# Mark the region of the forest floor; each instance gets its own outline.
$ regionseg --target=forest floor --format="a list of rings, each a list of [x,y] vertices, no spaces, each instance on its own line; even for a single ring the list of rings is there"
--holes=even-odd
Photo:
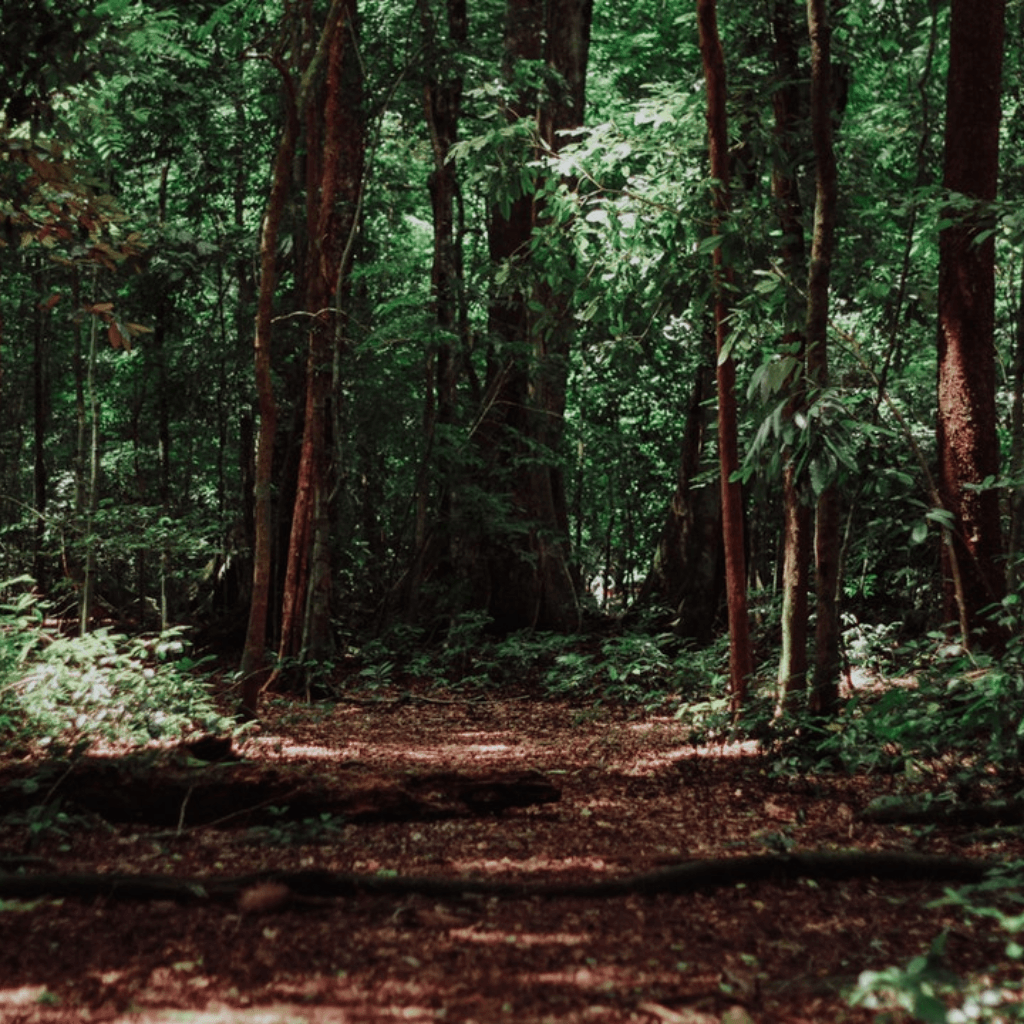
[[[947,886],[922,879],[883,881],[869,877],[844,881],[798,879],[734,884],[683,894],[556,898],[363,893],[340,898],[252,899],[251,904],[49,897],[0,901],[0,1023],[129,1022],[304,1024],[407,1021],[687,1024],[875,1021],[878,1011],[850,1007],[845,996],[863,970],[906,964],[948,929],[947,962],[960,975],[999,960],[1005,937],[982,932],[955,908],[928,906]],[[253,773],[299,765],[323,778],[345,772],[414,778],[423,773],[539,772],[561,789],[560,800],[488,814],[450,813],[431,820],[339,821],[329,815],[254,827],[241,816],[216,827],[172,828],[108,823],[66,807],[42,829],[30,814],[0,814],[0,855],[33,854],[28,870],[226,876],[269,871],[320,871],[517,880],[590,880],[632,875],[681,862],[778,850],[901,850],[991,858],[1021,856],[1021,846],[963,841],[964,828],[870,824],[860,817],[870,800],[898,785],[891,776],[779,776],[749,744],[695,749],[672,716],[527,698],[478,700],[424,697],[322,706],[272,701],[260,726],[238,748]],[[0,763],[0,784],[29,775],[34,763],[25,756]]]

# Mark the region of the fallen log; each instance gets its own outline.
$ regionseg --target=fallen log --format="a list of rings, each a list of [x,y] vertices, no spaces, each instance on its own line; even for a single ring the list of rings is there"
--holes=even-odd
[[[876,824],[931,824],[949,826],[976,826],[1019,825],[1024,823],[1024,800],[994,800],[986,803],[970,804],[952,804],[921,797],[884,797],[874,800],[859,815],[860,820]]]
[[[59,794],[64,806],[92,813],[109,822],[183,829],[202,826],[243,825],[313,818],[328,814],[352,823],[379,821],[417,821],[499,814],[511,808],[537,805],[560,800],[561,789],[540,772],[529,770],[468,775],[454,772],[391,775],[356,765],[297,764],[266,767],[242,762],[182,766],[138,758],[111,759],[89,758],[64,770],[48,795]],[[29,793],[21,782],[14,782],[0,789],[0,805],[15,811],[39,802],[40,787]]]
[[[315,871],[269,872],[248,875],[178,877],[161,875],[105,874],[0,874],[0,899],[33,899],[43,897],[119,900],[169,900],[182,903],[225,903],[238,905],[245,894],[262,885],[279,887],[271,909],[363,895],[396,896],[420,895],[437,898],[494,897],[502,899],[613,898],[631,895],[675,895],[724,886],[759,883],[777,884],[803,878],[834,882],[860,878],[889,881],[972,883],[982,881],[989,872],[1005,867],[1003,862],[893,851],[873,852],[850,850],[755,855],[687,862],[648,872],[613,878],[570,882],[350,874]]]

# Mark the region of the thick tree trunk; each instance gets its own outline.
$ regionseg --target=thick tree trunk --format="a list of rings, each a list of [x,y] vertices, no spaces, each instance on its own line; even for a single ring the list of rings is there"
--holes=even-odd
[[[715,320],[716,330],[719,454],[721,480],[727,601],[729,613],[730,650],[730,708],[736,715],[742,708],[753,667],[747,603],[742,488],[732,477],[739,468],[734,358],[726,352],[728,307],[727,288],[731,275],[720,244],[714,251]],[[729,159],[726,111],[726,83],[724,58],[718,32],[715,0],[697,0],[700,45],[706,85],[711,177],[714,181],[715,232],[720,231],[720,223],[729,211]]]
[[[807,18],[811,47],[811,124],[816,166],[816,198],[807,291],[806,360],[807,379],[815,396],[829,384],[827,339],[831,269],[834,247],[837,193],[837,173],[833,142],[833,97],[831,85],[831,32],[828,17],[828,0],[807,0]],[[815,659],[810,700],[811,711],[824,715],[831,714],[837,705],[840,663],[840,626],[838,608],[841,509],[838,488],[829,482],[817,500],[815,539],[815,578],[816,602]]]
[[[1002,545],[998,495],[992,486],[980,491],[974,486],[999,473],[999,453],[996,430],[994,327],[994,236],[976,242],[976,236],[988,223],[984,204],[997,198],[998,158],[1005,0],[952,0],[943,185],[950,194],[976,201],[974,208],[950,210],[950,225],[940,233],[937,438],[940,468],[939,489],[944,508],[953,516],[952,541],[945,560],[947,613],[957,611],[967,646],[974,630],[981,630],[983,644],[998,647],[1003,637],[981,612],[1005,593],[1000,564]]]
[[[561,467],[557,461],[562,435],[570,328],[567,296],[547,286],[534,290],[528,281],[527,253],[534,226],[545,214],[532,195],[521,195],[510,204],[507,213],[495,207],[488,229],[491,261],[510,266],[511,288],[492,300],[489,323],[493,343],[489,362],[487,404],[475,438],[489,468],[488,487],[506,502],[505,523],[487,523],[477,557],[485,578],[480,594],[498,628],[506,630],[528,627],[568,631],[578,628],[580,614],[569,556],[568,514]],[[521,0],[508,0],[505,48],[508,73],[517,61],[545,59],[565,80],[564,94],[542,105],[538,130],[550,148],[558,148],[559,130],[581,124],[592,5],[586,0]],[[526,95],[507,112],[510,120],[536,116],[536,101]]]

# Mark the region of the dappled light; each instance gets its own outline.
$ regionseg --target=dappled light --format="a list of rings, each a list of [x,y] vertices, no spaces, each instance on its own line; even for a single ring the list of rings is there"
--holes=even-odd
[[[709,1021],[736,1003],[757,1008],[755,1021],[870,1019],[840,1006],[861,970],[907,961],[950,927],[961,970],[981,965],[996,949],[979,930],[961,940],[955,912],[930,905],[944,884],[877,880],[758,882],[681,894],[524,898],[459,891],[458,879],[489,883],[622,881],[707,857],[732,857],[782,848],[900,851],[905,833],[862,817],[876,786],[857,774],[813,780],[779,775],[745,743],[696,747],[683,741],[688,727],[672,718],[605,712],[578,723],[567,703],[490,700],[469,705],[454,698],[442,707],[407,703],[361,709],[357,740],[352,716],[288,701],[274,703],[256,733],[239,743],[244,773],[309,766],[320,781],[396,770],[400,786],[528,765],[558,784],[559,801],[483,814],[456,803],[437,804],[422,820],[330,820],[311,806],[302,822],[278,813],[179,831],[127,824],[100,831],[72,819],[73,834],[54,820],[41,832],[34,855],[69,872],[100,871],[230,878],[259,868],[309,878],[310,888],[271,887],[235,904],[47,900],[0,903],[9,944],[0,959],[0,1007],[36,1024],[57,1024],[61,1007],[111,1006],[157,1023],[167,1007],[187,1006],[216,1020],[272,1023],[409,1019],[540,1020],[557,1011],[565,1021],[651,1019],[690,1007]],[[451,879],[451,891],[395,897],[368,891],[338,898],[317,895],[322,873],[353,873],[355,879]],[[964,847],[952,825],[929,832],[929,850],[984,855],[984,839]],[[0,851],[14,847],[28,825],[0,821]]]
[[[903,1024],[1006,1024],[1024,999],[1024,107],[1024,16],[1009,0],[772,0],[762,3],[647,0],[0,0],[0,1024]]]

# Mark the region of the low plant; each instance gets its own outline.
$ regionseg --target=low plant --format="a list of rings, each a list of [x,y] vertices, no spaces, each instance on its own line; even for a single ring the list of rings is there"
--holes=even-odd
[[[267,809],[272,820],[268,824],[251,826],[245,835],[252,841],[274,846],[317,845],[337,841],[344,829],[344,818],[325,811],[315,818],[292,819],[287,808],[273,806]]]
[[[194,727],[209,731],[224,731],[232,726],[218,711],[208,678],[202,671],[203,661],[192,656],[186,635],[179,629],[132,637],[103,628],[80,637],[64,636],[45,624],[45,606],[22,579],[0,584],[0,594],[17,588],[13,597],[0,606],[0,744],[31,743],[53,750],[80,749],[99,739],[140,744],[152,738],[173,738]]]
[[[894,966],[863,972],[848,997],[852,1005],[887,1011],[887,1016],[878,1019],[894,1019],[892,1011],[902,1011],[927,1024],[1002,1024],[1024,1020],[1024,986],[1019,977],[1024,963],[1024,897],[1020,893],[1024,862],[1017,862],[989,875],[984,882],[948,891],[930,907],[959,907],[969,922],[985,921],[993,923],[1004,936],[1002,961],[983,971],[964,976],[952,971],[947,952],[948,932],[942,932],[933,941],[927,953],[913,958],[903,967]]]

